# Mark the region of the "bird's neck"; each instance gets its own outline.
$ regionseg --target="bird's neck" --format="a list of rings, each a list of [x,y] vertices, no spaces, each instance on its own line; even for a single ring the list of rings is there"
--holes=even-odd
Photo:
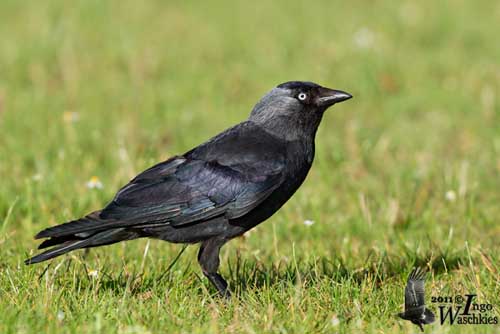
[[[311,145],[314,145],[315,135],[323,115],[318,113],[307,117],[295,117],[288,115],[282,115],[263,119],[259,118],[255,119],[250,118],[249,120],[258,124],[262,128],[273,135],[281,139],[288,141],[296,141],[298,140]]]

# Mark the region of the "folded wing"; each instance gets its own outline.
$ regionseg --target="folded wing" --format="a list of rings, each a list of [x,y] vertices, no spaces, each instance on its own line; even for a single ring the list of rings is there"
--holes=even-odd
[[[86,237],[86,233],[92,233],[118,227],[139,227],[144,224],[167,224],[175,226],[198,223],[222,215],[229,219],[241,217],[263,202],[284,181],[285,155],[285,144],[250,122],[246,122],[224,132],[220,135],[182,156],[178,156],[156,165],[141,173],[121,189],[112,201],[103,210],[95,212],[81,219],[44,230],[38,234],[36,238],[57,237],[74,234]]]

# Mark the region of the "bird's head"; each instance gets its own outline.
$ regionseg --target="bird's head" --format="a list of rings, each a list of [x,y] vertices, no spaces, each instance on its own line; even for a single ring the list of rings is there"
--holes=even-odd
[[[266,94],[255,106],[250,116],[250,120],[263,125],[268,128],[273,128],[274,132],[281,133],[285,133],[289,136],[302,133],[315,133],[324,112],[333,105],[351,98],[350,94],[343,91],[327,88],[311,82],[297,81],[291,81],[279,85]]]

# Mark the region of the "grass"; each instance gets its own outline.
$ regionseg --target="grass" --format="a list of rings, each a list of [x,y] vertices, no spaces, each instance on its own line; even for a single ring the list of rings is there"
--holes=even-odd
[[[500,186],[500,45],[497,41],[500,7],[497,2],[376,1],[266,2],[212,2],[62,1],[3,1],[0,6],[0,333],[253,333],[270,332],[293,333],[416,333],[419,328],[394,316],[402,310],[404,282],[413,265],[424,265],[431,273],[427,280],[427,297],[477,293],[480,302],[494,304],[492,315],[500,316],[499,246]],[[269,89],[283,81],[307,79],[351,92],[356,98],[329,110],[318,132],[316,161],[304,185],[280,212],[245,236],[229,243],[222,250],[222,269],[237,297],[226,303],[214,297],[214,290],[202,276],[196,262],[197,247],[190,246],[176,259],[183,246],[156,241],[139,240],[94,250],[89,253],[76,252],[37,266],[24,266],[22,262],[36,250],[32,236],[41,229],[85,214],[109,202],[116,190],[138,172],[171,155],[182,153],[235,123],[245,119],[254,103]],[[435,323],[425,328],[427,332],[460,333],[499,332],[498,326],[452,326]],[[104,187],[90,189],[85,185],[95,175]]]

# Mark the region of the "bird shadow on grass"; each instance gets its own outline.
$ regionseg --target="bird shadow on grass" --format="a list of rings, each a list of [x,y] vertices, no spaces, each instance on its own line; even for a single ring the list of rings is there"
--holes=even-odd
[[[455,269],[466,263],[467,258],[465,252],[435,254],[431,252],[423,254],[417,254],[410,252],[403,254],[378,253],[372,250],[367,257],[363,266],[357,267],[342,260],[341,256],[332,256],[331,258],[321,257],[306,260],[300,259],[289,261],[281,261],[271,264],[253,260],[248,260],[238,256],[234,260],[229,262],[229,273],[227,277],[233,291],[240,292],[253,289],[272,288],[284,283],[301,284],[306,287],[312,286],[321,281],[330,280],[339,284],[349,282],[356,285],[360,285],[367,280],[373,281],[377,287],[387,280],[396,277],[406,276],[410,271],[412,267],[421,267],[435,275]]]

